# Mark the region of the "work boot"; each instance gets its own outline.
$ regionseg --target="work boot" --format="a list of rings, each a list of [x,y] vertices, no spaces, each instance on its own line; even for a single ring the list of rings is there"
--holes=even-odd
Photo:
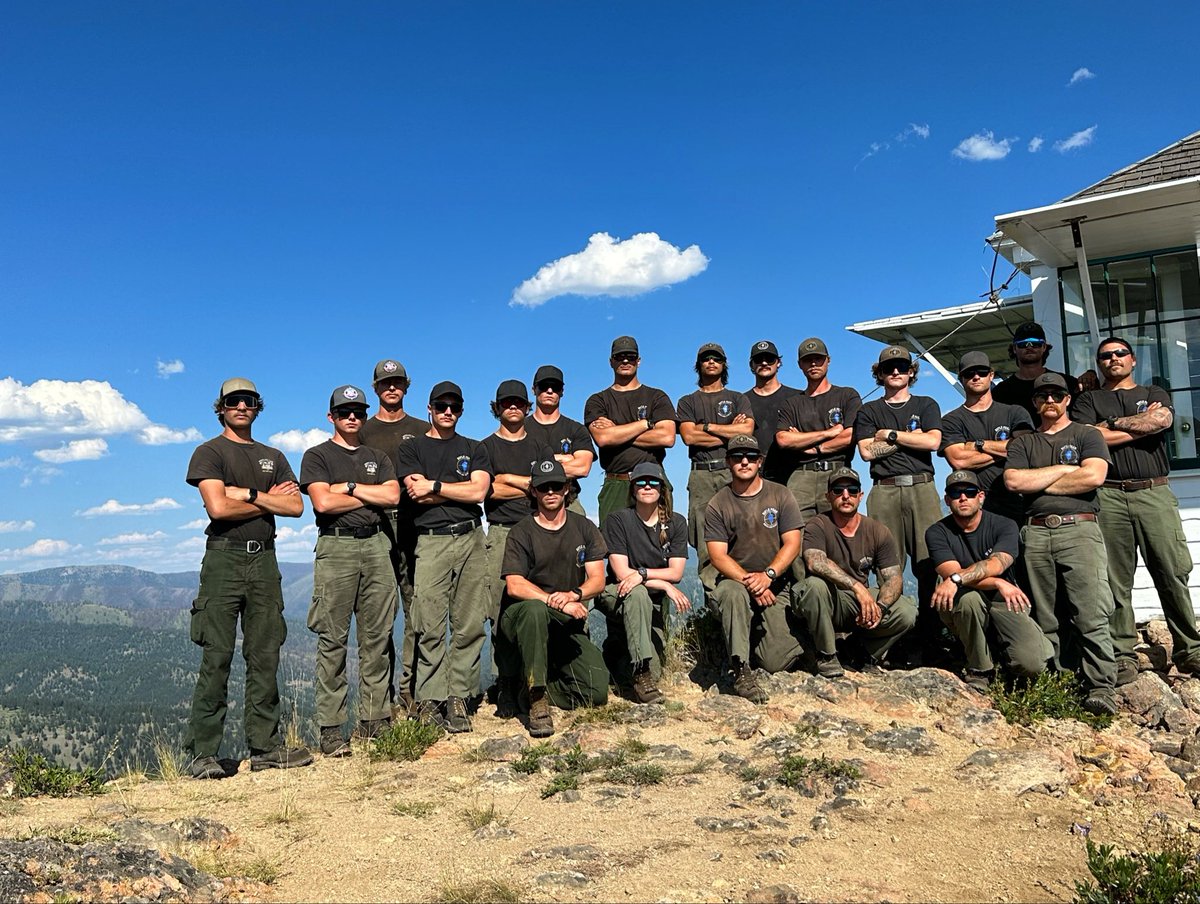
[[[1116,686],[1124,686],[1136,680],[1139,674],[1139,671],[1135,660],[1123,657],[1117,660],[1117,667]]]
[[[415,703],[409,691],[405,688],[400,690],[391,708],[391,716],[393,720],[398,721],[402,719],[410,718],[414,709]]]
[[[1094,692],[1090,692],[1084,701],[1082,705],[1085,710],[1095,715],[1106,715],[1115,716],[1119,713],[1115,702],[1112,697]]]
[[[983,695],[987,695],[994,676],[994,671],[980,671],[967,668],[964,673],[964,683],[971,689]]]
[[[355,737],[365,740],[372,740],[390,728],[391,722],[390,718],[384,718],[375,720],[361,720],[355,732]]]
[[[323,726],[320,733],[320,749],[323,756],[331,758],[347,757],[351,755],[351,748],[349,742],[345,739],[340,726]]]
[[[464,733],[472,731],[472,723],[464,699],[460,697],[449,697],[446,703],[446,727],[450,733]]]
[[[836,653],[825,655],[818,655],[816,669],[819,676],[824,678],[831,679],[843,677],[845,673]]]
[[[1200,653],[1186,658],[1176,663],[1175,668],[1182,674],[1195,674],[1200,673]]]
[[[733,689],[735,694],[751,701],[756,704],[765,704],[769,699],[769,695],[760,685],[752,669],[746,663],[740,663],[735,666]]]
[[[251,771],[259,771],[271,768],[279,768],[283,769],[306,766],[310,765],[314,761],[311,752],[304,746],[291,748],[281,745],[271,750],[251,754]]]
[[[496,717],[502,719],[511,719],[519,715],[519,706],[517,680],[509,678],[499,678],[497,682]]]
[[[546,696],[544,687],[530,689],[530,705],[527,720],[528,731],[531,737],[538,738],[548,737],[554,734],[554,727],[548,700]]]
[[[648,662],[639,666],[634,675],[632,690],[632,695],[636,703],[643,704],[662,703],[666,699],[664,695],[654,682],[653,674]]]
[[[191,776],[196,779],[218,779],[226,777],[226,772],[218,759],[214,756],[196,757],[190,768]]]

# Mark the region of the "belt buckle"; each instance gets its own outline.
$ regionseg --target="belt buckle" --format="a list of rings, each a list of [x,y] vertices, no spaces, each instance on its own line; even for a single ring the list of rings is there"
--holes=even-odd
[[[263,546],[261,541],[254,540],[246,541],[246,548],[245,550],[247,554],[256,554],[263,551]]]
[[[1052,513],[1045,516],[1044,523],[1045,526],[1053,529],[1059,527],[1064,523],[1064,519],[1062,515],[1056,513]]]
[[[914,476],[910,474],[904,474],[902,475],[898,475],[895,479],[894,485],[902,487],[910,487],[914,485]]]

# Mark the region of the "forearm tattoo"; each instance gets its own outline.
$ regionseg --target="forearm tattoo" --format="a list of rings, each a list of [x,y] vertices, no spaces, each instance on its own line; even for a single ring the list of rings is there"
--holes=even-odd
[[[887,457],[895,453],[899,449],[899,445],[890,443],[886,441],[875,440],[868,444],[867,449],[871,460],[876,460]]]
[[[1170,409],[1163,407],[1133,415],[1117,418],[1114,422],[1116,429],[1134,435],[1150,435],[1169,428],[1173,422],[1173,416]]]
[[[857,581],[829,559],[824,551],[816,549],[806,549],[803,555],[805,565],[810,573],[826,580],[838,587],[852,592]]]
[[[891,566],[879,569],[878,574],[880,585],[877,601],[881,607],[889,606],[899,598],[903,589],[903,581],[900,566]]]
[[[1013,557],[1005,552],[997,552],[984,560],[974,563],[966,569],[961,572],[964,585],[973,585],[985,578],[1001,574],[1013,564]],[[994,561],[997,567],[993,571],[988,565]]]

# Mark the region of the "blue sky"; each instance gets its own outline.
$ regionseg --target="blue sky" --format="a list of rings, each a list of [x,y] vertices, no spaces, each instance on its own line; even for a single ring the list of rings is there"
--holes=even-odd
[[[715,339],[728,349],[735,388],[751,385],[746,359],[753,340],[772,338],[785,354],[784,382],[796,383],[795,346],[814,333],[831,345],[834,381],[867,390],[877,345],[843,331],[850,322],[971,301],[987,290],[993,215],[1053,202],[1194,131],[1194,46],[1200,10],[1182,2],[1155,16],[1130,16],[1128,4],[650,4],[146,3],[10,5],[0,43],[0,290],[8,328],[0,379],[0,571],[111,561],[164,571],[197,568],[201,554],[199,495],[182,480],[194,444],[218,431],[210,406],[224,377],[256,379],[268,406],[255,428],[259,439],[323,429],[329,391],[347,381],[366,388],[379,358],[398,357],[414,379],[407,409],[421,416],[432,384],[455,378],[467,393],[462,432],[479,437],[495,428],[486,407],[498,382],[555,362],[567,372],[566,412],[578,418],[587,395],[612,381],[606,358],[612,337],[631,332],[642,342],[642,379],[676,398],[692,390],[695,348]],[[281,558],[304,562],[312,547],[311,512],[287,525]],[[607,256],[572,261],[597,233],[612,237]],[[928,373],[917,388],[955,406],[951,387]],[[683,483],[687,458],[681,446],[667,458],[675,483]],[[642,268],[630,276],[631,238],[644,233]],[[294,468],[302,446],[285,438]],[[584,489],[593,508],[597,479]]]

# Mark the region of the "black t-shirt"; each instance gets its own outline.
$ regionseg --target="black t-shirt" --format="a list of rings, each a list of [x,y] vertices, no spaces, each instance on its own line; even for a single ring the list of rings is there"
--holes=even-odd
[[[1122,417],[1143,413],[1151,403],[1158,402],[1165,408],[1171,408],[1170,395],[1158,385],[1138,386],[1128,389],[1112,390],[1100,389],[1084,393],[1075,401],[1071,411],[1072,418],[1081,423],[1096,425],[1111,417]],[[1107,478],[1114,480],[1142,479],[1169,476],[1169,466],[1166,449],[1166,430],[1154,434],[1139,437],[1128,443],[1110,449],[1111,462]]]
[[[719,392],[705,392],[698,390],[680,399],[676,407],[679,422],[691,422],[699,425],[703,422],[726,425],[731,423],[739,413],[753,418],[753,411],[749,402],[742,393],[723,387]],[[694,462],[724,461],[726,446],[722,445],[712,447],[688,446],[688,457]]]
[[[910,432],[920,429],[925,432],[941,429],[941,417],[940,410],[935,400],[929,397],[910,395],[903,405],[893,406],[883,399],[876,399],[863,405],[855,422],[855,442],[872,437],[880,429]],[[920,451],[901,446],[894,454],[870,462],[870,476],[876,480],[908,474],[933,473],[932,451]]]
[[[611,513],[604,523],[603,534],[610,554],[626,555],[630,567],[636,569],[640,567],[651,569],[668,567],[670,558],[688,558],[688,528],[686,519],[678,513],[672,513],[666,532],[666,543],[662,542],[658,525],[647,527],[633,508],[624,508]],[[617,580],[610,570],[609,581]]]
[[[1014,521],[984,510],[979,525],[975,531],[969,533],[962,530],[951,515],[931,525],[926,532],[926,542],[934,567],[955,560],[963,568],[985,560],[995,553],[1002,552],[1009,554],[1015,562],[1019,554],[1019,529]],[[1004,580],[1014,582],[1013,570],[1011,566],[999,576]]]
[[[533,515],[524,518],[511,529],[507,538],[501,569],[502,576],[514,574],[525,578],[545,592],[570,591],[582,585],[586,579],[585,563],[604,560],[607,553],[605,542],[598,528],[584,516],[568,511],[565,524],[559,530],[550,530],[541,526]],[[505,591],[504,600],[514,601]]]
[[[572,454],[578,452],[591,452],[594,457],[596,450],[591,435],[582,423],[562,415],[554,424],[541,424],[531,414],[525,421],[527,433],[538,440],[555,454]]]
[[[1024,408],[1029,414],[1035,425],[1040,425],[1040,416],[1032,402],[1033,389],[1035,380],[1025,380],[1014,374],[995,386],[992,391],[993,400],[1007,404],[1017,405]],[[1077,399],[1080,393],[1078,381],[1070,375],[1054,371],[1063,377],[1073,400]]]
[[[1111,462],[1107,447],[1099,431],[1094,426],[1072,423],[1053,435],[1037,432],[1016,437],[1009,443],[1006,469],[1034,469],[1060,464],[1077,466],[1087,459],[1096,458]],[[1085,493],[1071,496],[1051,495],[1044,492],[1025,495],[1028,505],[1028,516],[1052,514],[1099,513],[1099,505],[1095,489]]]
[[[191,457],[186,478],[189,485],[198,486],[203,479],[219,479],[227,486],[253,488],[264,494],[278,484],[294,482],[296,478],[284,454],[279,450],[257,442],[241,443],[220,435],[198,446]],[[245,520],[211,521],[205,532],[209,537],[230,539],[238,542],[251,540],[266,541],[275,538],[275,515],[265,513]]]
[[[449,439],[443,440],[422,434],[401,446],[400,463],[397,475],[402,482],[408,475],[421,474],[426,478],[444,483],[469,482],[471,473],[481,471],[491,474],[491,466],[485,449],[475,440],[456,434]],[[453,501],[429,505],[418,504],[413,507],[415,526],[421,530],[434,529],[481,517],[482,511],[480,504]]]
[[[335,442],[331,439],[307,450],[302,459],[300,487],[307,494],[310,483],[321,482],[329,484],[352,481],[364,485],[376,485],[397,479],[393,464],[386,453],[366,445],[350,449]],[[318,528],[341,528],[350,529],[380,525],[380,507],[365,504],[360,508],[337,514],[314,512]]]
[[[784,431],[794,428],[800,432],[816,432],[840,424],[852,431],[862,403],[859,393],[854,388],[831,386],[827,392],[812,396],[798,392],[779,405],[777,431]],[[854,457],[855,448],[852,442],[846,449],[838,452],[822,452],[818,454],[811,448],[793,452],[797,464],[824,461],[849,466]]]
[[[997,402],[993,399],[991,406],[986,411],[976,412],[961,406],[946,414],[942,422],[942,443],[939,452],[944,456],[946,448],[952,445],[979,440],[1009,441],[1017,431],[1033,431],[1034,425],[1026,410],[1019,406]],[[1002,478],[1004,465],[995,462],[975,471],[981,487],[990,496],[1018,497],[1006,490]]]
[[[399,422],[383,422],[376,416],[371,417],[361,427],[357,438],[363,444],[384,451],[391,459],[395,469],[399,469],[399,450],[401,445],[420,435],[427,433],[431,425],[425,420],[406,414]]]
[[[641,384],[636,390],[618,391],[610,387],[589,397],[584,410],[584,423],[590,424],[599,417],[606,417],[617,425],[627,424],[644,419],[678,421],[675,410],[666,394],[662,390]],[[601,447],[599,451],[599,463],[607,473],[627,474],[639,463],[648,462],[661,463],[665,457],[665,448],[647,449],[638,448],[631,441],[618,445]]]
[[[726,542],[729,556],[747,571],[758,572],[769,566],[783,544],[782,535],[786,532],[803,528],[804,524],[803,516],[791,492],[780,484],[764,480],[758,492],[748,496],[740,496],[734,493],[731,486],[726,486],[716,493],[706,509],[704,540]]]
[[[809,520],[805,527],[803,538],[803,548],[823,551],[828,559],[853,578],[867,586],[872,571],[878,576],[881,569],[900,566],[899,552],[895,539],[885,525],[869,517],[862,516],[854,536],[849,538],[842,534],[829,513],[819,513]]]
[[[529,477],[535,464],[550,457],[551,453],[540,441],[529,435],[515,441],[506,440],[492,433],[480,442],[480,447],[485,449],[490,466],[489,470],[492,475],[506,474]],[[531,514],[533,504],[531,498],[523,497],[499,500],[489,494],[484,503],[488,523],[496,525],[512,525]]]
[[[779,410],[790,397],[800,393],[797,389],[782,384],[775,392],[768,395],[760,395],[751,388],[744,393],[751,406],[755,422],[754,435],[765,458],[761,472],[764,479],[784,484],[796,466],[796,453],[775,446]]]

